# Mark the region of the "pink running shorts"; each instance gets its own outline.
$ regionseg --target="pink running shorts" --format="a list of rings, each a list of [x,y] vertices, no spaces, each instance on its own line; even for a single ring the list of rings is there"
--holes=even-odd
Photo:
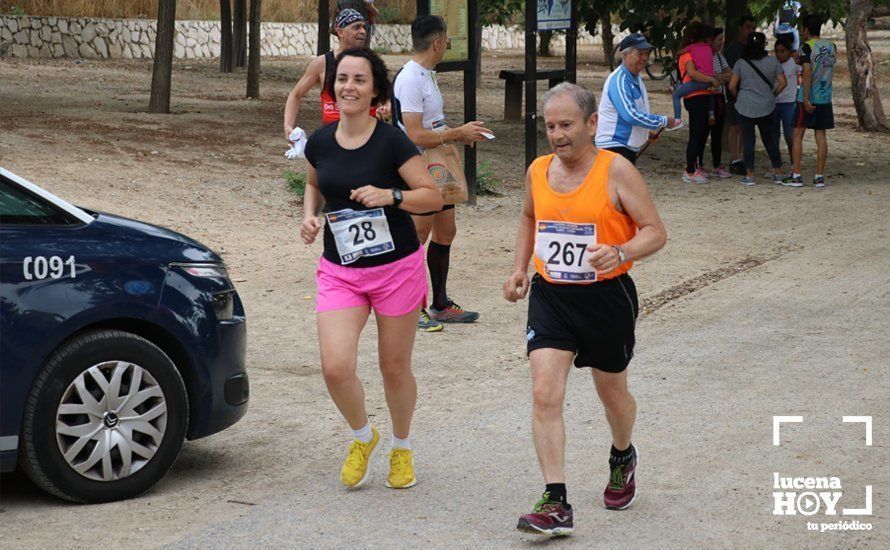
[[[388,264],[372,267],[352,267],[337,265],[321,256],[316,274],[317,292],[317,312],[328,311],[368,305],[381,315],[396,317],[404,315],[421,306],[426,307],[426,299],[428,291],[424,258],[424,249],[420,246],[417,251],[406,257]]]

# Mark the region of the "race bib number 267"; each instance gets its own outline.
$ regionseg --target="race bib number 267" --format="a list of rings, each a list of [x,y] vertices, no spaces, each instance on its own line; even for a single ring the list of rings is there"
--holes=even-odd
[[[564,222],[538,221],[536,228],[536,236],[535,254],[543,262],[546,273],[552,280],[569,283],[584,283],[596,281],[596,271],[588,264],[589,253],[586,249],[596,243],[596,224],[579,224]]]

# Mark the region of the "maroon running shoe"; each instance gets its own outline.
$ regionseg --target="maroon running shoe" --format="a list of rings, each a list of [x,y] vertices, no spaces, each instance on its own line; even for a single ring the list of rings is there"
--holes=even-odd
[[[573,511],[561,502],[549,500],[549,493],[544,492],[543,496],[536,504],[532,513],[521,516],[518,521],[517,529],[526,532],[536,534],[546,534],[554,536],[568,535],[573,532]]]
[[[635,473],[638,463],[638,453],[636,448],[632,445],[633,452],[632,457],[626,464],[614,466],[611,470],[610,480],[604,492],[604,503],[606,508],[612,510],[622,510],[628,508],[634,501],[636,497],[636,480]]]

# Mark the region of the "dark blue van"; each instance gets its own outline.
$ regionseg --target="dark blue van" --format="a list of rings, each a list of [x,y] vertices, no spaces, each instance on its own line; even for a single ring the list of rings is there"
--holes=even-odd
[[[167,229],[120,217],[80,209],[6,170],[0,168],[0,472],[20,466],[38,486],[62,498],[80,502],[98,502],[128,498],[146,491],[171,468],[185,440],[204,437],[229,427],[246,414],[249,388],[245,364],[246,330],[244,308],[219,256],[198,242]]]

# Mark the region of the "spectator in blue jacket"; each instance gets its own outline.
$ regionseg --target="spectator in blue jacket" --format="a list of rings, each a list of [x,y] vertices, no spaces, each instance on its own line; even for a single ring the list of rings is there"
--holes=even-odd
[[[619,43],[618,48],[623,57],[622,64],[608,76],[605,82],[599,109],[597,130],[595,141],[597,147],[618,153],[634,163],[641,148],[653,134],[664,127],[670,130],[682,128],[683,122],[668,116],[651,114],[647,92],[640,74],[647,65],[650,53],[653,48],[642,34],[636,33],[626,37]]]

